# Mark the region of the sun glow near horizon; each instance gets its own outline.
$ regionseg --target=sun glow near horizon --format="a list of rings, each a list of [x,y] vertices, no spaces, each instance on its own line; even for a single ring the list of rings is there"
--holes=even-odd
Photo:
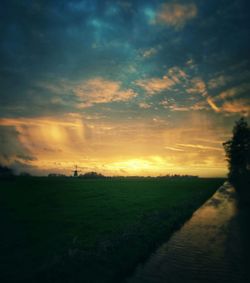
[[[0,52],[2,59],[0,69],[0,166],[9,166],[19,172],[26,171],[35,174],[45,175],[52,171],[70,174],[76,164],[82,167],[82,172],[95,171],[108,175],[144,175],[187,174],[206,176],[226,176],[227,168],[222,143],[230,137],[234,122],[243,116],[249,120],[250,115],[249,24],[248,5],[245,0],[219,1],[169,1],[105,1],[101,0],[91,1],[35,1],[34,5],[26,1],[5,1],[2,18]],[[229,44],[236,37],[238,44]]]
[[[85,119],[79,115],[69,115],[59,118],[46,117],[44,118],[0,119],[0,125],[15,128],[18,134],[17,138],[21,146],[26,150],[28,155],[36,157],[25,160],[28,166],[34,166],[33,173],[42,175],[51,172],[56,172],[68,175],[76,163],[83,172],[96,171],[106,175],[131,175],[154,176],[170,174],[185,174],[205,176],[224,176],[226,172],[226,166],[223,155],[223,150],[220,141],[216,141],[214,131],[209,131],[201,140],[197,126],[197,121],[193,119],[194,130],[191,126],[186,127],[181,124],[177,127],[168,127],[166,122],[163,129],[162,125],[163,121],[154,119],[142,128],[140,120],[133,123],[118,123],[114,121],[107,122],[97,119]]]

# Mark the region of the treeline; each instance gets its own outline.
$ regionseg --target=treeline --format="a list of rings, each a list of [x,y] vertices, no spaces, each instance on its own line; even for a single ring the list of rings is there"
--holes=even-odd
[[[11,169],[6,166],[4,166],[0,165],[0,177],[10,177],[14,175],[12,169]]]
[[[77,177],[73,176],[68,176],[72,178],[89,179],[156,179],[154,178],[161,179],[194,179],[199,178],[198,176],[188,175],[179,175],[177,174],[169,175],[151,176],[141,176],[137,175],[133,176],[106,176],[100,173],[94,172],[88,172],[84,174],[79,174]],[[63,174],[52,173],[47,176],[49,177],[67,177],[67,176]]]
[[[0,178],[8,178],[16,176],[26,177],[31,176],[31,174],[27,172],[21,172],[18,174],[17,174],[9,167],[2,165],[0,165]]]
[[[141,176],[137,175],[133,176],[106,176],[102,174],[97,172],[91,171],[92,172],[87,172],[83,174],[80,174],[76,177],[72,176],[68,176],[64,174],[58,173],[50,173],[46,176],[52,178],[63,178],[61,177],[69,178],[90,179],[156,179],[154,178],[161,179],[195,179],[199,178],[198,176],[190,175],[183,175],[175,174],[169,175],[171,174],[156,176]],[[26,172],[22,172],[18,174],[14,174],[13,170],[9,167],[0,165],[0,178],[11,177],[18,177],[16,176],[24,177],[28,177],[32,176],[30,173]]]
[[[121,179],[153,179],[195,179],[199,178],[199,176],[187,175],[181,175],[175,174],[171,175],[167,174],[168,175],[152,176],[116,176],[108,177],[106,178]]]

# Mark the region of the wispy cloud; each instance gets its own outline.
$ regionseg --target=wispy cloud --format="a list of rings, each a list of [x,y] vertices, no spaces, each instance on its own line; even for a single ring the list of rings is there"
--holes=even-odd
[[[117,81],[106,80],[102,78],[98,77],[97,78],[91,79],[83,82],[79,84],[74,87],[73,91],[80,101],[78,107],[83,108],[89,107],[93,105],[93,104],[113,102],[122,101],[127,101],[135,97],[136,93],[131,89],[122,89],[121,82]]]
[[[167,76],[162,77],[164,78],[152,78],[148,79],[138,80],[135,82],[136,84],[137,85],[145,90],[148,94],[153,95],[160,92],[164,90],[170,89],[170,88],[176,83]]]
[[[145,58],[149,58],[155,55],[158,51],[158,49],[153,47],[148,49],[147,49],[143,51],[142,56]]]
[[[207,102],[214,111],[218,113],[218,112],[222,111],[220,109],[216,104],[211,97],[207,97]]]
[[[0,119],[0,124],[4,127],[11,127],[19,132],[18,138],[22,147],[28,150],[29,156],[34,156],[37,160],[23,160],[25,164],[36,166],[43,174],[54,171],[69,174],[75,162],[85,171],[97,171],[106,174],[122,174],[117,171],[120,167],[126,170],[126,174],[134,174],[136,169],[138,174],[153,175],[172,173],[188,173],[205,175],[224,174],[226,169],[222,152],[211,147],[217,148],[217,144],[206,142],[223,140],[224,133],[219,126],[207,118],[207,113],[192,113],[192,118],[186,113],[179,112],[180,116],[185,117],[185,124],[182,119],[178,122],[174,122],[167,116],[150,116],[146,121],[136,117],[132,122],[127,120],[91,119],[86,120],[87,116],[75,113],[68,115],[57,117],[17,118]],[[14,157],[20,156],[18,148],[13,148]],[[148,169],[144,167],[146,160],[151,164]],[[111,163],[115,163],[110,170],[106,170]],[[201,136],[200,132],[205,141],[197,141]],[[130,161],[123,165],[126,160]],[[6,138],[7,143],[10,140]]]
[[[216,89],[216,88],[225,86],[231,78],[227,76],[223,75],[219,75],[219,76],[210,80],[209,79],[208,85],[209,89]]]
[[[239,99],[232,101],[225,102],[222,106],[221,111],[229,113],[240,113],[247,116],[250,114],[250,99],[245,99],[241,98],[243,99]]]
[[[168,70],[167,74],[165,75],[161,78],[151,78],[138,80],[134,83],[140,87],[144,89],[148,94],[153,95],[162,91],[170,89],[173,85],[180,84],[187,81],[188,76],[185,72],[185,71],[180,68],[176,66],[174,66]]]
[[[139,102],[139,107],[143,109],[147,109],[151,108],[151,104],[143,102],[141,102],[140,104]]]
[[[250,111],[250,100],[247,98],[241,97],[242,94],[247,94],[248,91],[250,91],[250,84],[248,83],[243,83],[243,84],[233,87],[227,89],[223,91],[217,95],[212,97],[212,96],[207,95],[206,98],[207,103],[208,103],[213,110],[218,113],[224,113],[228,114],[239,113],[245,115],[249,115]]]
[[[179,148],[167,146],[163,147],[168,150],[173,151],[183,152],[184,150]]]
[[[186,148],[185,147],[201,150],[211,150],[222,151],[222,148],[215,147],[202,145],[200,144],[177,144],[178,146]]]
[[[165,76],[162,78],[153,78],[140,80],[136,81],[136,84],[145,90],[149,95],[153,95],[169,90],[176,90],[184,89],[185,92],[190,95],[189,98],[195,100],[197,93],[203,101],[197,101],[191,105],[188,101],[181,103],[178,102],[174,99],[164,99],[158,104],[163,106],[163,107],[172,111],[185,112],[193,110],[195,111],[204,110],[208,110],[209,106],[214,112],[228,114],[239,113],[245,115],[249,115],[249,100],[244,98],[235,99],[250,90],[250,84],[246,83],[227,89],[217,95],[213,95],[209,93],[209,84],[211,89],[220,84],[222,85],[226,79],[221,77],[217,80],[207,82],[202,78],[197,76],[192,78],[192,76],[184,70],[176,66],[169,69]],[[145,108],[149,106],[147,106],[140,105]]]
[[[181,28],[189,21],[197,16],[198,10],[195,4],[192,3],[190,4],[170,3],[166,3],[162,4],[156,16],[155,23],[161,24],[165,24],[173,27],[177,29]]]
[[[191,85],[191,86],[187,88],[187,92],[190,94],[198,94],[196,93],[203,95],[204,97],[207,93],[207,90],[205,82],[200,78],[194,78],[190,81]]]
[[[231,98],[239,95],[247,91],[250,91],[250,85],[249,83],[246,83],[239,85],[228,89],[220,93],[215,99],[217,100]]]
[[[179,106],[175,104],[171,105],[170,104],[169,109],[171,109],[173,111],[189,111],[190,109],[190,107],[184,106]]]
[[[225,102],[220,106],[217,105],[211,97],[208,97],[207,100],[208,103],[215,112],[219,113],[219,112],[228,114],[232,114],[239,113],[246,116],[249,116],[250,112],[250,99],[244,98],[235,99],[231,101],[227,101]]]
[[[187,73],[184,70],[177,66],[175,66],[173,67],[168,70],[168,74],[167,74],[176,84],[178,83],[182,83],[187,81],[188,77]]]

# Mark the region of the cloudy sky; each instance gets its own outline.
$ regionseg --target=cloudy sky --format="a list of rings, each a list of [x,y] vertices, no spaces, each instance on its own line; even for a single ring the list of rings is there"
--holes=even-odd
[[[28,171],[34,174],[45,174],[55,172],[70,174],[75,163],[85,172],[92,170],[111,175],[155,175],[173,173],[206,176],[224,176],[227,171],[222,144],[229,137],[235,120],[242,116],[249,117],[250,107],[250,78],[249,1],[243,0],[144,1],[140,0],[127,1],[83,0],[32,0],[1,1],[0,21],[0,163],[11,167],[18,171]]]

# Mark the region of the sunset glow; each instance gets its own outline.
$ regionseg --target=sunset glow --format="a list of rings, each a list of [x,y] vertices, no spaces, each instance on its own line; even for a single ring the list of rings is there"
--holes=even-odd
[[[250,89],[249,54],[248,25],[244,6],[232,0],[225,10],[225,2],[211,1],[206,8],[202,1],[66,1],[43,4],[38,1],[31,5],[21,3],[17,9],[6,6],[6,13],[2,18],[4,25],[0,49],[3,60],[1,65],[0,148],[0,164],[11,167],[18,173],[26,171],[39,176],[54,172],[70,175],[76,163],[82,172],[94,171],[108,175],[144,175],[188,174],[204,176],[226,176],[227,169],[222,144],[230,135],[235,120],[242,116],[249,120],[250,105],[249,94]],[[234,22],[224,22],[238,11]],[[231,44],[236,37],[238,44]]]

